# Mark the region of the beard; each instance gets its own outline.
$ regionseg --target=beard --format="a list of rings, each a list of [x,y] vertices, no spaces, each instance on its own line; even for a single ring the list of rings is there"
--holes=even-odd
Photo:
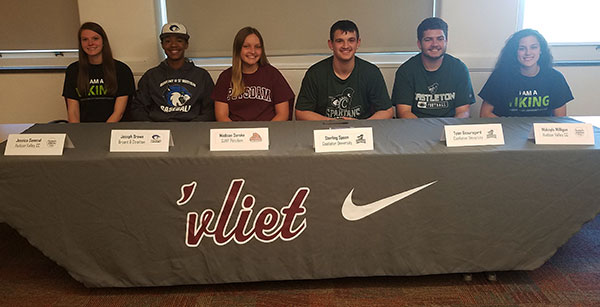
[[[444,48],[443,50],[442,48],[440,55],[438,56],[431,56],[426,52],[423,51],[421,52],[424,57],[430,60],[437,60],[443,57],[446,53],[446,48]]]

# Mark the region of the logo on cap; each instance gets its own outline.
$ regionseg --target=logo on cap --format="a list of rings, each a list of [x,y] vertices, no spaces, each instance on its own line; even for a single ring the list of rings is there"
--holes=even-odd
[[[168,28],[172,31],[179,31],[180,29],[177,25],[173,24],[175,25],[172,25]]]

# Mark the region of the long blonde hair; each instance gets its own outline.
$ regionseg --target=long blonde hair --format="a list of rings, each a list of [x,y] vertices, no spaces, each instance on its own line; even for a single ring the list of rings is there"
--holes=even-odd
[[[262,48],[262,53],[258,63],[260,67],[269,64],[267,58],[265,48],[262,36],[258,30],[254,28],[248,26],[243,28],[239,30],[234,39],[233,45],[232,68],[232,75],[231,79],[232,93],[231,92],[232,97],[236,97],[242,94],[245,89],[245,85],[242,78],[242,67],[241,50],[244,42],[247,36],[254,34],[258,37]]]

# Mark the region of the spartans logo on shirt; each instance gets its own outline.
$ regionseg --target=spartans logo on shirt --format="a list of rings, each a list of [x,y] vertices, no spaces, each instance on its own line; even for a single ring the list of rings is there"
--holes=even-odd
[[[169,85],[164,95],[168,106],[161,106],[162,111],[167,113],[176,111],[181,112],[187,112],[191,109],[191,105],[185,105],[191,99],[191,94],[185,87],[178,85]]]
[[[418,108],[425,109],[447,109],[449,106],[449,102],[456,98],[456,92],[438,94],[437,92],[440,85],[436,82],[428,86],[429,93],[415,93],[415,99]]]
[[[328,117],[333,118],[349,117],[354,118],[358,118],[361,113],[361,106],[356,106],[351,108],[353,98],[355,92],[353,88],[345,88],[342,93],[335,96],[329,96],[329,104],[326,111]]]

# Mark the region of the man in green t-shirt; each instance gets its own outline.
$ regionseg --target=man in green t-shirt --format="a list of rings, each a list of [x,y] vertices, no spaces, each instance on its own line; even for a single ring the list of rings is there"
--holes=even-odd
[[[367,119],[383,119],[392,118],[393,112],[391,103],[383,77],[378,67],[355,56],[356,51],[360,45],[359,31],[355,23],[348,20],[340,20],[331,26],[330,33],[329,48],[333,51],[333,55],[311,66],[305,74],[297,100],[295,113],[297,120]]]
[[[392,96],[392,103],[396,105],[397,117],[402,118],[435,117],[447,117],[468,118],[470,105],[475,103],[475,99],[468,70],[465,64],[458,59],[446,53],[448,34],[448,25],[442,19],[435,17],[424,19],[417,29],[418,40],[417,45],[421,52],[411,58],[400,66],[396,73]]]

